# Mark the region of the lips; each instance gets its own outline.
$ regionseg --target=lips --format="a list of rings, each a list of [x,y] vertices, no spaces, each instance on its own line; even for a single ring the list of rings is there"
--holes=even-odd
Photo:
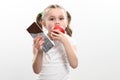
[[[63,33],[65,33],[65,29],[59,25],[55,25],[53,29],[54,30],[58,30]]]

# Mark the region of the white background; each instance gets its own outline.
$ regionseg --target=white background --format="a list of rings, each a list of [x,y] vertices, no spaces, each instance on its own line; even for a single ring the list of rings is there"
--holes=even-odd
[[[33,73],[32,68],[32,56],[33,58],[32,49],[32,40],[31,36],[27,33],[26,29],[35,19],[37,14],[50,4],[56,3],[61,5],[72,14],[72,19],[71,26],[73,30],[73,36],[76,41],[77,45],[78,52],[79,64],[78,68],[71,71],[71,80],[120,80],[120,1],[118,0],[65,0],[1,0],[0,3],[0,56],[0,80],[36,80],[36,75]]]

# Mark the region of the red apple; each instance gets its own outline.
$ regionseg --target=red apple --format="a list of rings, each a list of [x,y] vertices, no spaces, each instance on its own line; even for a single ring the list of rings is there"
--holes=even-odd
[[[53,29],[54,30],[58,30],[62,32],[63,33],[65,33],[65,29],[59,25],[55,25]]]

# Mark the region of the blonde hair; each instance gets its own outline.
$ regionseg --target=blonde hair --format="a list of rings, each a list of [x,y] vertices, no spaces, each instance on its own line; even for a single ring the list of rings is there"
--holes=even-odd
[[[46,15],[49,10],[49,9],[53,9],[58,8],[65,10],[62,6],[56,5],[52,5],[48,6],[48,7],[44,9],[44,11],[38,14],[36,18],[36,21],[41,28],[42,28],[42,23],[41,25],[42,20]],[[72,36],[72,31],[69,25],[70,25],[71,20],[71,16],[69,12],[68,11],[64,11],[66,12],[66,16],[68,21],[68,24],[65,30],[69,36]]]

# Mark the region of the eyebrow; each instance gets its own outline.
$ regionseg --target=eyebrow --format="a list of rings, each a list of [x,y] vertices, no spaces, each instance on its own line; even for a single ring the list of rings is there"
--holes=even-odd
[[[50,15],[49,17],[56,17],[54,15]],[[59,15],[59,17],[66,17],[63,15]]]
[[[54,16],[48,16],[51,17],[56,17]]]

